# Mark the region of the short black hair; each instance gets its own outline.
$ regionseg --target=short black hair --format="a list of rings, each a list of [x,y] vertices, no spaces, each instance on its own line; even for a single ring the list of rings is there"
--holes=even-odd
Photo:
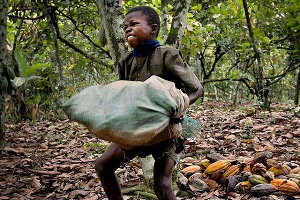
[[[155,9],[149,6],[137,6],[139,7],[135,7],[129,10],[126,15],[130,14],[128,13],[136,12],[140,12],[146,16],[148,17],[148,22],[150,25],[155,24],[159,25],[158,26],[157,35],[158,36],[160,28],[160,18],[158,14]]]

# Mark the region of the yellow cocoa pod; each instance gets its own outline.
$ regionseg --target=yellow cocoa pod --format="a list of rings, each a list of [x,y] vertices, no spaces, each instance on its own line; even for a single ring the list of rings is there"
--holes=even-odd
[[[250,185],[264,184],[269,182],[263,177],[259,175],[253,174],[255,175],[251,175],[248,177],[248,181],[252,184]]]
[[[296,183],[292,181],[288,180],[287,180],[281,184],[278,189],[280,191],[285,193],[289,195],[296,195],[300,193],[300,190]]]
[[[241,182],[241,190],[244,192],[246,192],[250,190],[251,188],[251,183],[248,181],[243,181],[245,182]]]
[[[225,178],[236,175],[237,174],[240,172],[240,165],[236,164],[238,165],[233,165],[227,168],[227,169],[223,175],[224,179]]]
[[[237,191],[242,191],[240,192],[245,193],[249,192],[252,186],[250,182],[248,181],[245,181],[238,183],[235,188],[234,190]]]
[[[230,161],[228,160],[221,160],[217,161],[211,164],[206,168],[205,173],[207,174],[211,174],[216,171],[222,169],[226,170],[229,166],[230,165]]]
[[[272,167],[267,170],[273,172],[275,176],[282,175],[284,170],[284,166],[280,164],[277,165]]]
[[[204,159],[200,161],[199,164],[203,169],[206,169],[211,163],[211,161],[207,159]]]

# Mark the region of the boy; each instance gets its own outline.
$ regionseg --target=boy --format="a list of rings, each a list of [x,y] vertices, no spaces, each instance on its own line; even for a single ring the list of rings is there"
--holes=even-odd
[[[159,16],[153,8],[146,6],[140,6],[132,9],[126,14],[124,31],[128,43],[134,50],[123,57],[118,63],[119,69],[119,77],[121,80],[144,81],[152,75],[156,75],[169,81],[173,81],[178,89],[181,89],[188,94],[190,100],[190,104],[194,103],[200,96],[203,96],[203,89],[199,81],[189,67],[184,62],[179,51],[171,47],[161,46],[156,39],[158,35],[160,27],[160,23]],[[118,146],[118,144],[112,143],[96,162],[95,169],[109,200],[119,200],[123,199],[121,192],[121,188],[117,177],[115,171],[118,167],[137,156],[143,157],[152,154],[155,160],[154,169],[154,191],[158,198],[162,200],[176,200],[172,187],[172,174],[174,166],[179,160],[181,154],[184,148],[182,140],[175,138],[171,138],[150,146],[136,147],[129,150],[125,150]]]

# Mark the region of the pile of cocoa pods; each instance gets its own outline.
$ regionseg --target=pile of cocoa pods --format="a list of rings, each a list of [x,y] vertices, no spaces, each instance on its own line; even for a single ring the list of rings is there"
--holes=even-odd
[[[295,163],[291,166],[286,163],[282,163],[273,158],[273,152],[262,152],[251,158],[238,158],[233,160],[221,158],[220,160],[205,158],[196,163],[185,167],[180,170],[178,182],[177,183],[180,188],[187,188],[195,192],[200,192],[221,189],[225,189],[227,193],[231,192],[244,193],[249,193],[254,196],[260,196],[269,195],[273,193],[282,193],[288,196],[294,196],[300,194],[300,165]]]

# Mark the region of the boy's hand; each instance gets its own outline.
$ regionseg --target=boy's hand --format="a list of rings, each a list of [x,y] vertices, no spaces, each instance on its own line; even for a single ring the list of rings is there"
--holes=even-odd
[[[193,91],[189,93],[188,94],[189,100],[190,98],[190,103],[189,103],[190,105],[196,101],[198,101],[196,100],[200,97],[203,97],[204,93],[204,91],[202,86],[201,84],[198,88]]]

